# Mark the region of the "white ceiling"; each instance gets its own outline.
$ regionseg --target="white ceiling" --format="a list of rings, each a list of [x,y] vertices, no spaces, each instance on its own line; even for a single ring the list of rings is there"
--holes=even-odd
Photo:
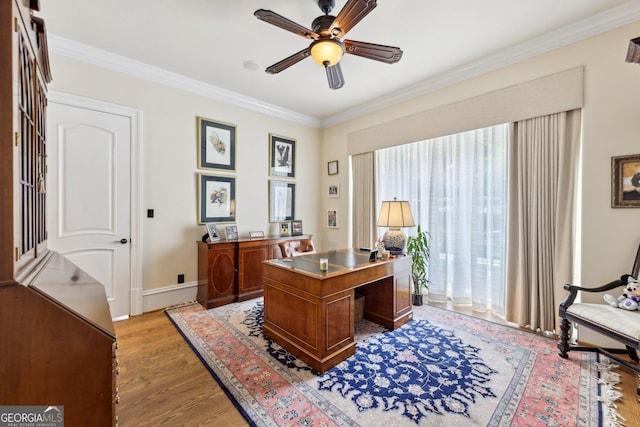
[[[86,58],[98,56],[106,51],[134,61],[132,67],[147,64],[192,80],[215,92],[219,88],[223,94],[269,109],[294,112],[322,125],[337,123],[342,119],[447,85],[640,19],[640,0],[545,0],[525,1],[501,0],[379,0],[376,8],[343,38],[401,47],[404,53],[399,63],[390,65],[346,54],[341,63],[346,85],[337,91],[329,89],[324,69],[308,58],[276,75],[266,74],[263,69],[306,47],[308,40],[255,18],[253,12],[259,8],[269,9],[308,28],[315,17],[322,14],[315,0],[49,0],[41,2],[52,52],[66,54],[72,49],[80,49]],[[333,15],[337,14],[347,0],[337,0]],[[247,61],[259,65],[254,71],[244,66]],[[622,44],[620,56],[624,60],[627,46]]]

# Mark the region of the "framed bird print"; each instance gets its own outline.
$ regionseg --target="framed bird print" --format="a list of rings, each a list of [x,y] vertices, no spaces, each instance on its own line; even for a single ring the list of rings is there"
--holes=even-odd
[[[198,168],[215,169],[230,171],[235,171],[236,143],[236,126],[231,124],[219,122],[204,118],[198,116],[198,135],[199,157]]]
[[[272,176],[292,178],[295,177],[295,162],[296,140],[291,138],[271,134],[269,135],[270,147],[270,175]]]

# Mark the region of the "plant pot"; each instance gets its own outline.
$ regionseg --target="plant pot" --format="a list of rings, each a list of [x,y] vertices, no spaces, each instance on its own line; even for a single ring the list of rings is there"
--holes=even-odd
[[[413,305],[418,306],[424,305],[423,304],[423,294],[412,294],[412,301]]]

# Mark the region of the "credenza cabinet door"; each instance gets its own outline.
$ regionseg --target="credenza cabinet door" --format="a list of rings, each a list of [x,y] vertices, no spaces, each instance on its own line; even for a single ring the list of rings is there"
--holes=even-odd
[[[210,308],[228,304],[237,300],[237,286],[236,282],[237,271],[236,260],[237,256],[236,245],[232,242],[224,242],[213,245],[208,245],[207,243],[199,242],[198,251],[199,262],[198,263],[198,291],[197,298],[200,303],[207,308]]]

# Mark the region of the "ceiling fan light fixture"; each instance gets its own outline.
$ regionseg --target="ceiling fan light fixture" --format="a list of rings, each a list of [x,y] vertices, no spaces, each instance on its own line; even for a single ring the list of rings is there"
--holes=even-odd
[[[334,66],[339,62],[345,52],[344,45],[339,40],[331,39],[321,39],[313,42],[310,47],[311,55],[315,62],[326,67]]]

